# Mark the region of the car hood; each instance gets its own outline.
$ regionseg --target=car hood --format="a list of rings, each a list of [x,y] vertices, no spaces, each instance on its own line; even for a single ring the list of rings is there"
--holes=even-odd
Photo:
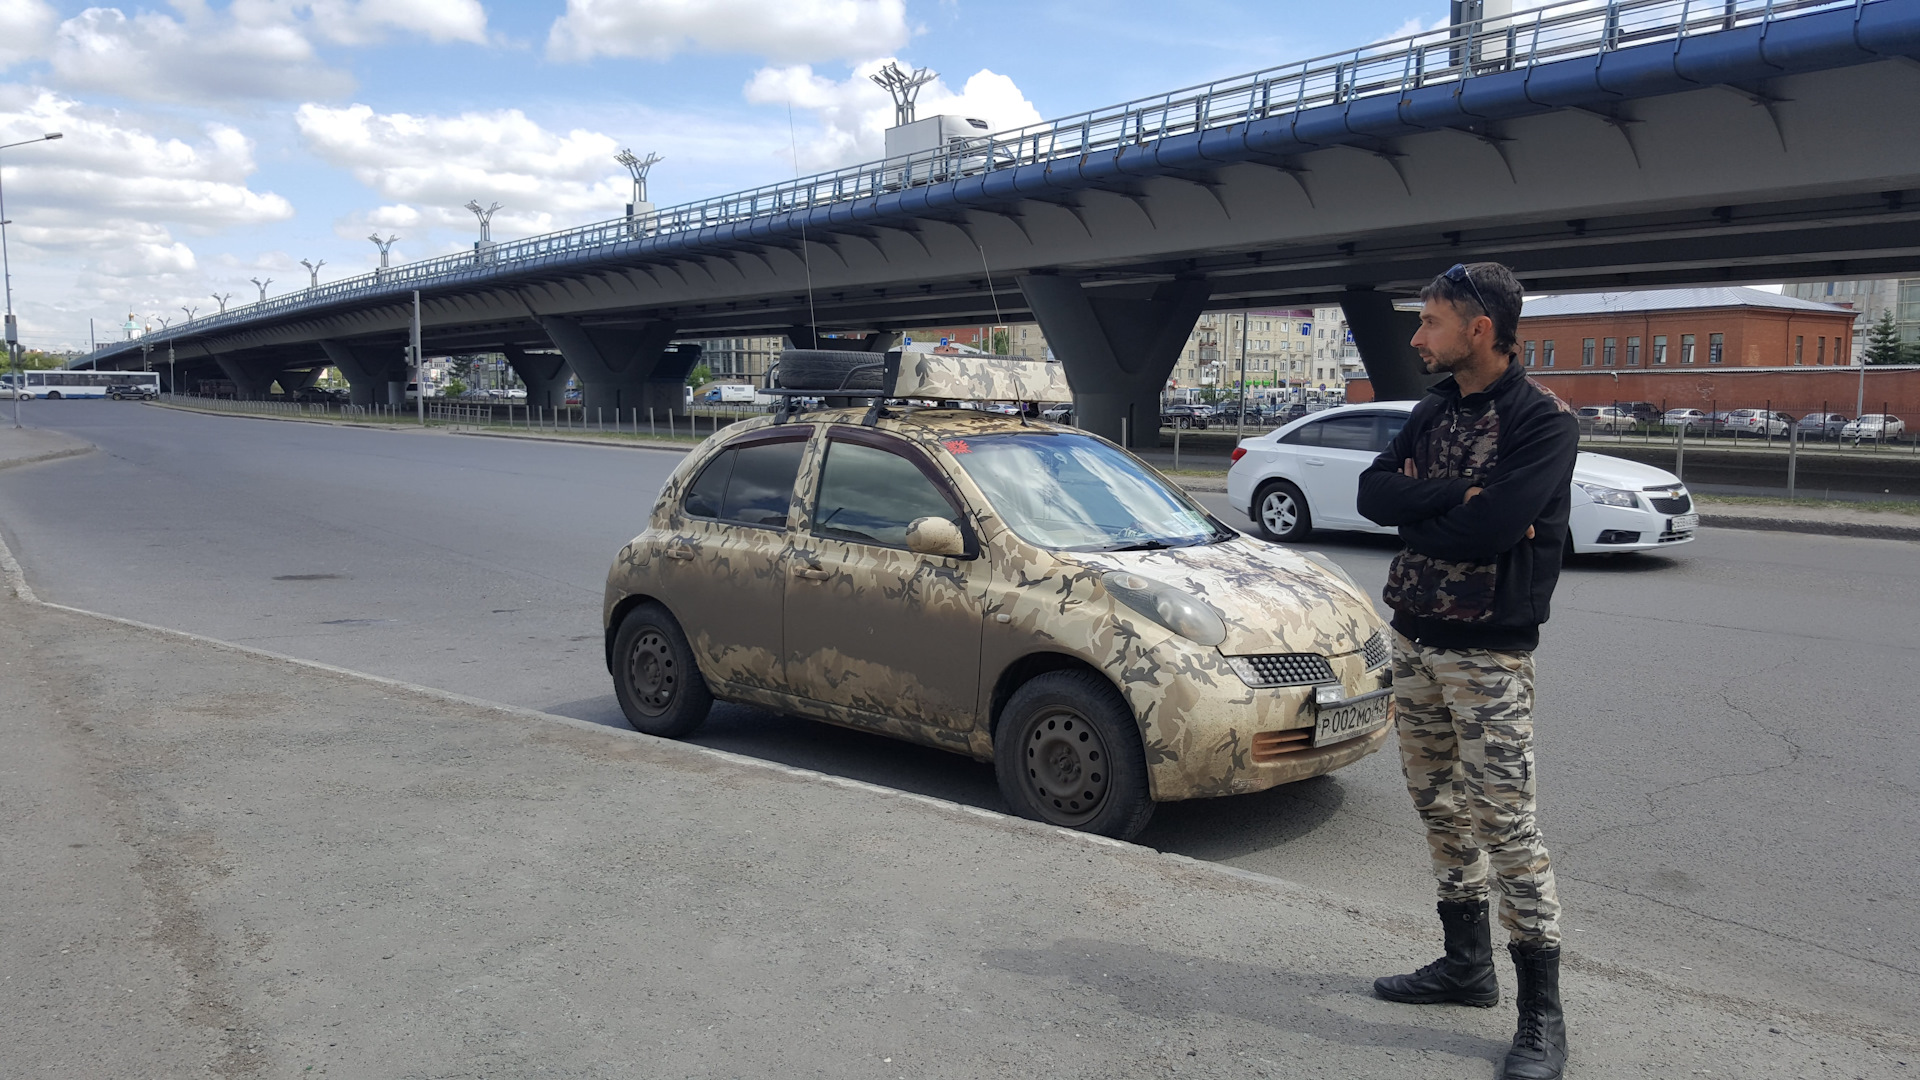
[[[1577,483],[1584,483],[1619,489],[1636,491],[1681,484],[1680,479],[1672,473],[1654,466],[1612,456],[1583,452],[1577,455],[1573,479]]]
[[[1382,623],[1368,597],[1296,551],[1244,536],[1218,544],[1150,551],[1075,554],[1071,558],[1099,571],[1124,570],[1176,587],[1208,603],[1221,614],[1228,630],[1220,652],[1231,655],[1313,651],[1332,657],[1355,652]]]

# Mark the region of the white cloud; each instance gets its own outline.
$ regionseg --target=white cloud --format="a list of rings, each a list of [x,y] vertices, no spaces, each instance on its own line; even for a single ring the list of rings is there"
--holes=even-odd
[[[531,234],[618,216],[629,194],[629,182],[612,158],[620,148],[610,136],[581,128],[562,133],[547,130],[516,109],[443,116],[379,113],[364,104],[335,108],[309,103],[297,110],[296,122],[309,147],[330,164],[345,168],[378,195],[401,205],[383,207],[355,222],[382,227],[458,226],[471,234],[476,224],[464,205],[471,199],[505,204],[493,221],[496,239]]]
[[[788,62],[854,59],[905,45],[908,37],[904,0],[568,0],[567,11],[551,27],[546,51],[551,59],[579,61],[602,55],[663,59],[680,52],[745,53]]]
[[[313,0],[309,7],[313,30],[329,40],[344,44],[364,44],[381,40],[387,30],[411,31],[436,42],[461,41],[475,43],[486,43],[486,14],[478,0]]]
[[[749,101],[759,104],[791,104],[795,110],[811,113],[813,122],[803,136],[799,167],[808,172],[879,159],[884,155],[884,134],[895,118],[891,96],[868,77],[894,60],[888,57],[857,64],[847,80],[837,82],[815,74],[809,65],[762,68],[754,74],[744,90]],[[917,100],[917,117],[952,114],[986,120],[993,132],[1040,122],[1043,118],[1010,77],[984,69],[971,76],[957,94],[939,78],[922,88]]]
[[[57,17],[53,9],[43,0],[0,0],[0,70],[19,62],[35,59],[43,55]]]
[[[292,218],[294,208],[276,193],[252,191],[247,182],[256,169],[251,141],[233,127],[209,123],[192,138],[158,135],[136,117],[90,107],[49,90],[0,85],[0,143],[28,139],[48,131],[61,131],[63,140],[7,153],[6,179],[16,297],[25,323],[41,332],[52,326],[67,334],[64,343],[82,342],[86,317],[134,305],[169,315],[181,303],[196,304],[207,289],[199,258],[176,234],[209,235],[231,229],[261,226]]]
[[[245,98],[285,99],[345,94],[353,88],[350,75],[322,64],[298,25],[252,18],[221,19],[196,6],[183,3],[187,18],[177,19],[159,13],[141,13],[131,17],[114,8],[91,8],[60,25],[50,59],[55,77],[66,85],[117,94],[133,99],[222,103]],[[243,8],[236,15],[252,14]]]

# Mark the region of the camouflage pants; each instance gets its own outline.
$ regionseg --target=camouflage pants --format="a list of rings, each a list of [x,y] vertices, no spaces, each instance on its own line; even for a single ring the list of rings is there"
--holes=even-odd
[[[1441,900],[1485,900],[1490,867],[1501,889],[1500,918],[1515,940],[1557,943],[1559,904],[1547,850],[1536,826],[1533,736],[1534,663],[1531,653],[1444,650],[1418,645],[1397,633],[1393,672],[1399,743],[1407,785],[1426,830]]]

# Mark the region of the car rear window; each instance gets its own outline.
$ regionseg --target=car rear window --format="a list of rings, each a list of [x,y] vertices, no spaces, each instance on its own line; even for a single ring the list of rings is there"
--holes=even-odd
[[[803,438],[759,443],[724,450],[706,465],[690,487],[684,502],[686,512],[692,516],[724,520],[762,527],[779,528],[786,527],[794,484],[805,446]]]

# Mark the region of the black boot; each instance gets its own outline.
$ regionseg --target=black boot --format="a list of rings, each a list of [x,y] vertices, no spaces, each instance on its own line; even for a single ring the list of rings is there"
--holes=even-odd
[[[1488,1008],[1499,1002],[1499,990],[1493,961],[1488,912],[1486,901],[1440,901],[1437,908],[1445,933],[1445,956],[1411,974],[1378,978],[1373,985],[1377,996],[1389,1001],[1417,1004],[1454,1003]]]
[[[1559,990],[1560,949],[1558,945],[1513,942],[1508,946],[1516,968],[1517,982],[1518,1028],[1498,1080],[1557,1080],[1561,1077],[1566,1057],[1566,1035]]]

